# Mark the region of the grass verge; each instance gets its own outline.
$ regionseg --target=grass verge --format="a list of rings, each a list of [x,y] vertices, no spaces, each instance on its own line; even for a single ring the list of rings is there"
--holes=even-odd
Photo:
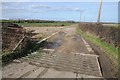
[[[118,49],[120,51],[119,47],[117,50],[115,47],[114,47],[110,45],[105,42],[104,42],[100,39],[96,37],[91,34],[88,34],[84,32],[78,28],[77,29],[77,33],[79,34],[87,40],[88,40],[92,43],[96,45],[101,48],[101,49],[105,51],[106,55],[116,64],[114,65],[118,65]]]

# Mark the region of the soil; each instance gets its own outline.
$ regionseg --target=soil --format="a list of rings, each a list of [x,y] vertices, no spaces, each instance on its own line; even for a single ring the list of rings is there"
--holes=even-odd
[[[88,49],[81,36],[76,33],[76,25],[72,25],[74,26],[64,27],[26,27],[27,30],[34,30],[37,35],[42,34],[46,35],[44,36],[49,36],[54,33],[58,31],[60,31],[60,32],[51,38],[47,40],[47,44],[44,45],[48,47],[44,47],[45,50],[47,48],[48,51],[47,52],[43,51],[41,52],[37,51],[25,57],[18,59],[19,61],[20,59],[20,63],[17,63],[13,62],[3,68],[3,77],[6,78],[29,78],[33,77],[38,78],[103,78],[101,77],[108,78],[114,78],[117,70],[115,70],[114,71],[113,66],[108,58],[104,55],[103,51],[102,51],[95,46],[93,44],[89,43],[92,47],[94,51],[94,52],[90,53]],[[98,55],[99,57],[99,58],[97,57]],[[34,36],[33,38],[35,38]]]

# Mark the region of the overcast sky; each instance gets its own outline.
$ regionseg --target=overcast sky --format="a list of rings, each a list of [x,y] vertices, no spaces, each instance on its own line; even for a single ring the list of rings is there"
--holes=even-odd
[[[99,4],[99,2],[3,2],[2,5],[2,17],[0,18],[5,19],[36,19],[53,20],[69,20],[80,21],[80,12],[82,16],[81,20],[83,21],[92,22],[96,22],[97,20]],[[104,22],[117,22],[118,20],[118,3],[116,2],[103,2],[101,14],[101,21]],[[22,1],[24,0],[19,0]]]

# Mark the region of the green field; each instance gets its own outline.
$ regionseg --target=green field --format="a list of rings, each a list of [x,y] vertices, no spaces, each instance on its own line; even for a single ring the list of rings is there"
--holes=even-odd
[[[19,25],[25,27],[23,26],[27,27],[31,27],[30,26],[34,27],[38,27],[51,26],[68,26],[76,23],[77,22],[73,22],[59,21],[45,21],[39,20],[41,21],[37,20],[39,21],[35,20],[17,20],[19,21],[15,20],[0,20],[0,22],[11,22]]]
[[[62,22],[64,23],[60,22],[62,23],[59,22],[57,23],[17,23],[18,25],[28,27],[32,26],[33,27],[37,27],[50,26],[68,26],[74,24],[72,23],[66,23]]]

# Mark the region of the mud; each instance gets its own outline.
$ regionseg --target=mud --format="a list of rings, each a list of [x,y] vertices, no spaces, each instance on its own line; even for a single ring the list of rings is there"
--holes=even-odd
[[[11,23],[7,22],[0,23],[3,25],[1,25],[2,27],[2,51],[5,52],[12,52],[15,47],[20,40],[26,35],[26,33],[25,29],[22,28],[24,27],[19,26],[16,24]],[[23,45],[18,46],[21,48],[25,46],[26,42],[26,40],[24,40],[23,43]]]
[[[24,77],[28,78],[32,77],[39,78],[76,78],[81,78],[84,80],[84,78],[91,78],[114,77],[114,76],[115,75],[111,74],[111,70],[113,70],[112,65],[111,67],[110,62],[102,53],[102,52],[97,51],[97,49],[93,47],[95,52],[94,53],[90,53],[86,47],[86,46],[81,36],[76,33],[76,25],[73,27],[65,27],[49,28],[50,27],[45,28],[46,29],[47,29],[47,35],[48,36],[55,32],[57,29],[57,31],[61,31],[58,34],[53,37],[49,39],[44,43],[42,48],[45,49],[43,50],[49,49],[50,52],[40,51],[38,50],[33,53],[35,54],[31,54],[25,57],[19,59],[17,59],[21,61],[21,63],[16,63],[12,62],[12,63],[8,65],[3,68],[3,77],[6,78],[12,77],[17,78],[13,75],[17,75],[17,77]],[[46,31],[44,31],[43,32],[44,28],[38,28],[33,28],[33,30],[37,29],[37,36],[42,31],[44,35],[45,33],[46,35]],[[115,71],[112,71],[112,73],[115,73]],[[7,73],[11,74],[9,75],[7,75]],[[99,57],[99,62],[98,59],[98,55]],[[24,72],[24,68],[26,69]],[[20,70],[17,72],[15,71]],[[54,28],[55,28],[55,30],[54,32]],[[50,34],[48,34],[49,33],[50,31]],[[32,29],[31,27],[30,29]],[[100,61],[100,65],[99,63]],[[21,69],[22,67],[23,69]],[[27,69],[25,68],[29,68]],[[4,75],[5,73],[6,75]]]

